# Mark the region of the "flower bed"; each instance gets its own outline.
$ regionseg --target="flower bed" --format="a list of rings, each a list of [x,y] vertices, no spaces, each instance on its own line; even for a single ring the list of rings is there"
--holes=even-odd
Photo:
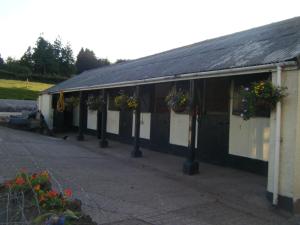
[[[25,214],[26,220],[33,224],[59,225],[88,224],[92,225],[97,224],[92,221],[90,217],[84,214],[81,210],[81,201],[77,199],[72,198],[72,189],[66,189],[60,192],[52,188],[51,177],[47,171],[32,174],[22,171],[17,174],[15,178],[6,182],[2,185],[0,184],[0,195],[17,196],[23,196],[22,210]],[[12,207],[19,208],[18,201],[12,200],[14,201],[8,202]],[[13,221],[17,223],[21,221]],[[10,199],[15,199],[11,197]]]

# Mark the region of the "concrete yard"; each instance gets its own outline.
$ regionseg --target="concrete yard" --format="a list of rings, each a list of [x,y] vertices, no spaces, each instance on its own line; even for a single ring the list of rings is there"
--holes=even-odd
[[[100,224],[127,225],[252,225],[275,225],[300,224],[299,217],[290,215],[290,213],[273,208],[265,198],[266,184],[266,178],[261,176],[237,170],[200,163],[200,174],[193,176],[182,175],[181,169],[184,158],[169,155],[143,149],[144,157],[136,159],[130,158],[131,146],[110,141],[110,148],[100,149],[96,137],[86,136],[86,140],[78,143],[73,136],[66,139],[49,137],[27,132],[0,127],[0,182],[10,178],[21,168],[25,167],[30,171],[49,170],[57,189],[72,188],[75,196],[83,201],[84,210],[92,216],[94,220]]]

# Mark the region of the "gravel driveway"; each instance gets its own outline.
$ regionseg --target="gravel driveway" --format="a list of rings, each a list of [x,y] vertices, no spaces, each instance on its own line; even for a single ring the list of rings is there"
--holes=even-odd
[[[129,158],[131,147],[110,141],[112,147],[100,150],[95,137],[87,137],[87,141],[77,142],[71,137],[66,140],[0,127],[0,180],[11,178],[19,168],[25,167],[30,171],[36,171],[45,169],[49,170],[58,189],[70,187],[74,190],[75,197],[82,198],[84,210],[88,213],[100,224],[129,225],[233,225],[271,225],[300,224],[298,218],[287,213],[272,208],[265,198],[265,192],[266,178],[241,171],[204,164],[200,164],[200,174],[195,176],[186,176],[181,173],[181,166],[184,159],[177,157],[150,151],[143,150],[145,157],[138,159]]]

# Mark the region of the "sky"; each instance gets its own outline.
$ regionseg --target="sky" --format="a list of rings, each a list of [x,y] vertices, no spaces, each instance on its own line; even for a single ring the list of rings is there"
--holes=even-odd
[[[29,46],[34,46],[37,39],[40,35],[52,42],[59,36],[64,44],[70,43],[76,58],[81,47],[88,48],[94,51],[98,58],[107,58],[113,62],[117,59],[134,59],[208,39],[294,17],[300,16],[300,0],[253,0],[249,1],[235,0],[132,0],[0,0],[0,55],[5,59],[9,56],[19,59]]]

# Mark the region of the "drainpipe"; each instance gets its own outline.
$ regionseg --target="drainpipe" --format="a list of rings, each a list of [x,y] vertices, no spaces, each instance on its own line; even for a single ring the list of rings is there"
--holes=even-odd
[[[275,141],[275,145],[274,164],[274,170],[273,189],[273,205],[277,205],[278,203],[279,181],[280,161],[280,147],[281,137],[280,133],[281,129],[281,103],[279,100],[276,105],[276,114]],[[281,77],[282,69],[281,65],[277,65],[276,84],[277,86],[281,86]]]

